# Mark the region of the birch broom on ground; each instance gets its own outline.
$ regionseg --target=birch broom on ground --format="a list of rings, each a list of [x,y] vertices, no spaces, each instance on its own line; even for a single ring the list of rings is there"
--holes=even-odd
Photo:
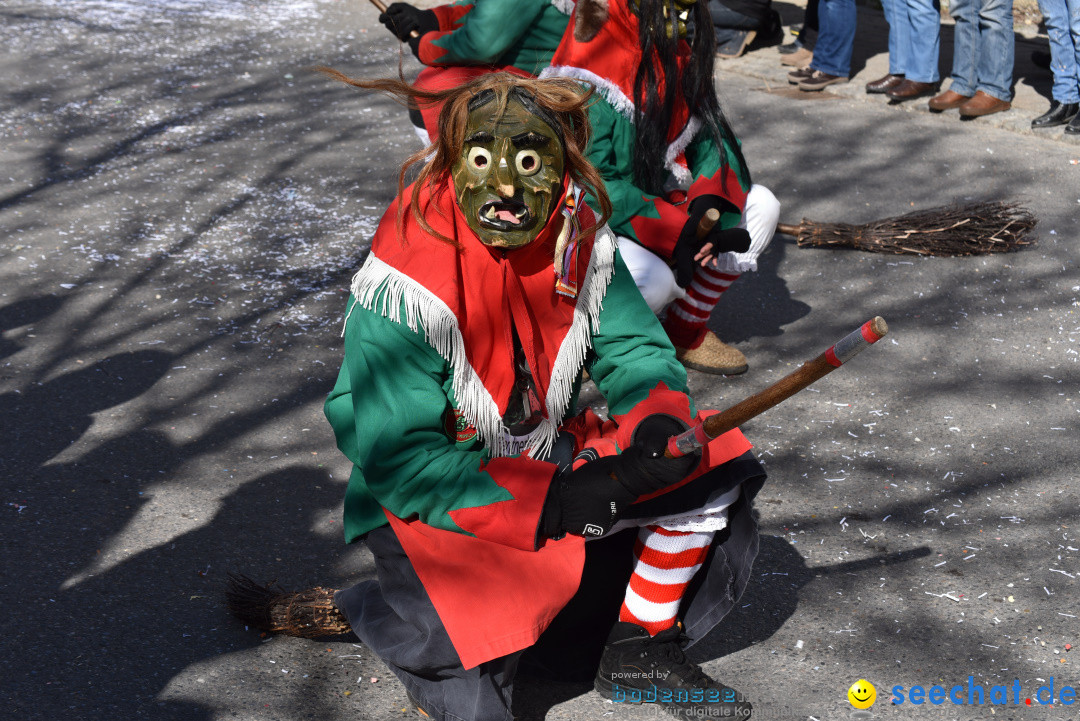
[[[805,219],[798,225],[778,224],[777,231],[795,237],[799,247],[824,247],[847,248],[871,252],[949,257],[1016,251],[1036,243],[1032,232],[1037,222],[1033,213],[1018,203],[992,201],[940,207],[917,211],[864,224],[826,223]]]

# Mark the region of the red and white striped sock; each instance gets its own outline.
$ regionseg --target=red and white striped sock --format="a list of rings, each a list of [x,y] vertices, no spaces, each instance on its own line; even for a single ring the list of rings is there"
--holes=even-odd
[[[698,266],[695,270],[686,297],[678,299],[670,305],[664,326],[673,344],[681,348],[695,348],[700,345],[705,335],[707,322],[720,297],[741,274],[729,272],[721,272]]]
[[[681,600],[691,579],[704,562],[715,532],[684,532],[667,530],[655,524],[640,528],[634,551],[635,564],[620,611],[619,620],[645,627],[652,636],[674,625]]]

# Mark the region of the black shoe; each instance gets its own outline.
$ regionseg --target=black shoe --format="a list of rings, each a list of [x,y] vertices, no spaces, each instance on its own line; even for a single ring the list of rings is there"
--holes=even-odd
[[[1068,123],[1075,118],[1080,110],[1080,103],[1061,103],[1052,99],[1050,109],[1045,113],[1032,120],[1031,125],[1032,128],[1046,128],[1059,126]]]
[[[802,47],[797,41],[793,41],[793,42],[781,45],[778,49],[779,54],[784,55],[791,54],[798,51]]]
[[[657,703],[677,716],[685,718],[720,718],[745,720],[750,718],[752,707],[742,694],[715,681],[685,657],[682,648],[686,640],[680,624],[651,637],[645,628],[630,623],[617,622],[607,640],[594,683],[595,689],[604,697],[618,703]]]
[[[1032,52],[1030,57],[1032,62],[1038,67],[1045,70],[1049,70],[1051,65],[1052,59],[1051,54],[1046,51],[1037,50]]]
[[[1064,135],[1073,135],[1080,136],[1080,115],[1078,113],[1066,127],[1064,130]]]

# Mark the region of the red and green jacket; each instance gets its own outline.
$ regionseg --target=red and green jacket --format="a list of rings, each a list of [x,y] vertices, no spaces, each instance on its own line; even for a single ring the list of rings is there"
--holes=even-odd
[[[723,228],[735,227],[740,221],[749,188],[740,182],[740,165],[729,147],[717,147],[711,135],[680,96],[677,100],[669,125],[666,165],[680,185],[689,189],[659,196],[648,193],[635,185],[633,170],[634,149],[637,139],[634,122],[633,85],[641,59],[637,16],[630,12],[624,0],[609,0],[609,17],[595,37],[585,43],[575,39],[573,26],[568,27],[550,64],[540,77],[572,77],[594,85],[599,99],[590,106],[591,137],[586,156],[601,174],[615,211],[608,224],[616,235],[630,238],[667,259],[672,255],[677,238],[688,217],[688,203],[700,195],[716,195],[727,200],[719,222]],[[690,58],[689,44],[680,40],[677,63],[681,74]]]
[[[453,3],[433,8],[439,22],[439,30],[427,33],[420,38],[419,57],[422,63],[433,66],[478,65],[513,66],[533,75],[547,67],[569,21],[569,14],[573,9],[573,0],[459,0]]]
[[[571,236],[563,278],[573,276],[577,296],[556,293],[554,248],[568,216],[563,199],[541,235],[526,247],[506,252],[484,246],[465,223],[448,179],[435,193],[423,188],[419,201],[426,220],[453,245],[424,232],[405,207],[401,234],[396,223],[398,201],[390,207],[376,232],[369,257],[353,280],[344,331],[344,363],[324,408],[342,451],[354,464],[345,499],[344,528],[348,543],[389,522],[400,540],[466,667],[530,646],[577,589],[584,560],[584,539],[569,536],[555,542],[538,536],[543,504],[557,467],[543,458],[560,430],[573,432],[580,447],[602,439],[624,449],[636,424],[649,413],[667,413],[691,422],[697,415],[687,394],[685,370],[619,257],[614,236],[605,226],[589,237]],[[525,438],[512,438],[501,420],[514,398],[514,354],[511,325],[521,340],[544,412],[542,423]],[[610,421],[574,414],[583,367],[608,401]],[[701,472],[749,450],[749,444],[737,429],[707,447]],[[594,224],[592,210],[578,202],[577,220],[582,231]]]

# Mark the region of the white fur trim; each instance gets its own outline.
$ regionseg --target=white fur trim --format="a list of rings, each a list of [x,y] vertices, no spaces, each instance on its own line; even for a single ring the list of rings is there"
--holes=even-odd
[[[572,66],[550,66],[541,72],[539,78],[564,77],[575,79],[594,86],[599,94],[619,113],[632,123],[634,122],[634,103],[622,90],[618,85],[588,70]]]
[[[703,125],[701,121],[695,116],[691,116],[685,127],[677,138],[669,145],[665,154],[665,166],[676,178],[679,183],[688,184],[692,181],[692,175],[686,165],[681,164],[676,161],[677,156],[684,152]]]
[[[530,456],[543,459],[548,455],[569,409],[572,390],[591,344],[592,334],[599,330],[599,315],[607,288],[614,270],[615,237],[605,225],[597,232],[589,265],[575,306],[572,324],[557,353],[546,400],[548,416],[527,436],[513,436],[502,422],[498,406],[468,360],[457,318],[444,302],[416,281],[371,254],[352,280],[351,292],[356,300],[345,319],[345,325],[357,305],[399,324],[403,322],[401,310],[404,305],[404,323],[415,333],[422,325],[426,342],[450,364],[453,375],[453,391],[459,409],[467,421],[477,429],[478,437],[493,457],[516,455],[528,449]]]
[[[573,14],[576,5],[575,0],[551,0],[551,5],[560,12],[568,16]]]

